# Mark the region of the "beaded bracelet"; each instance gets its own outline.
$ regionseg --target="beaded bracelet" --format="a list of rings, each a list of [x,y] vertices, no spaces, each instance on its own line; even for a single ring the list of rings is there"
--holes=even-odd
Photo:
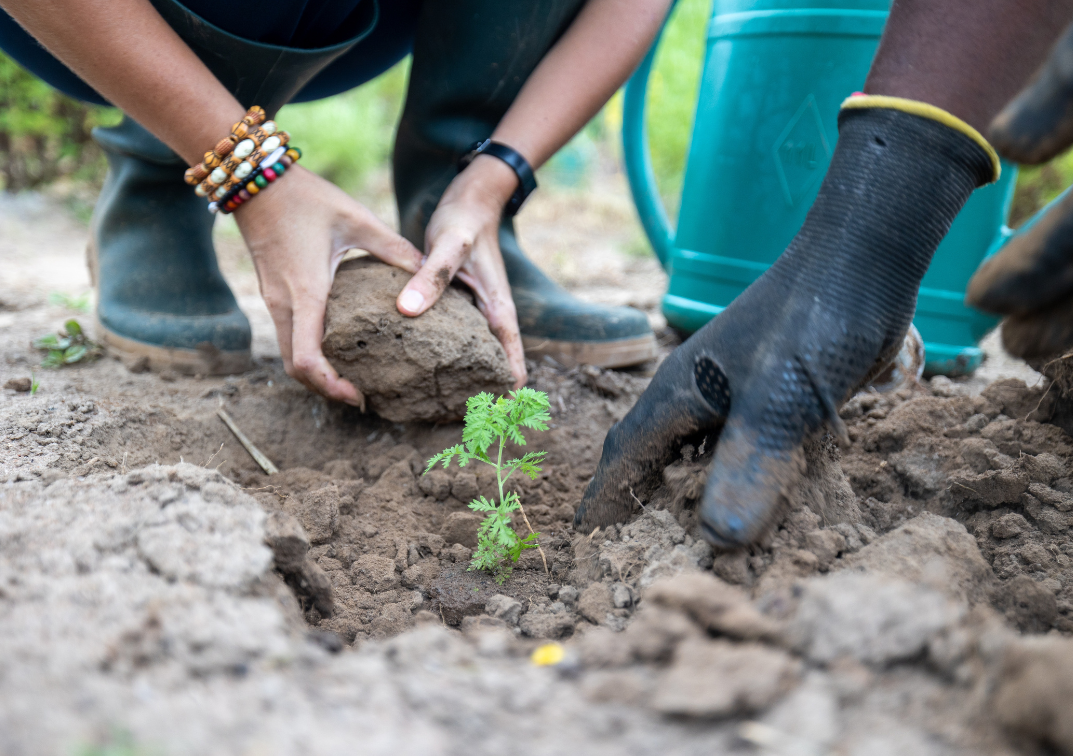
[[[239,162],[230,170],[228,179],[222,185],[224,195],[229,192],[237,185],[244,182],[269,154],[274,152],[281,147],[285,147],[289,141],[289,134],[284,131],[279,131],[275,135],[267,138],[243,161]],[[216,200],[221,198],[220,190],[216,189]]]
[[[234,211],[238,206],[247,201],[281,176],[301,158],[301,150],[296,147],[285,148],[279,145],[248,177],[244,185],[237,186],[216,202],[210,202],[208,208],[210,212],[228,214]]]
[[[211,151],[206,153],[202,163],[187,170],[184,177],[186,183],[196,186],[200,184],[209,176],[211,171],[220,165],[223,159],[234,150],[235,146],[249,134],[251,129],[265,123],[265,112],[260,106],[252,106],[241,121],[234,125],[229,136],[218,143]]]
[[[286,132],[277,131],[276,123],[269,121],[262,126],[255,129],[239,142],[223,162],[212,170],[208,177],[195,188],[195,193],[199,196],[205,197],[212,195],[218,199],[231,188],[223,189],[234,173],[244,161],[250,163],[253,169],[264,154],[272,151],[290,139]]]

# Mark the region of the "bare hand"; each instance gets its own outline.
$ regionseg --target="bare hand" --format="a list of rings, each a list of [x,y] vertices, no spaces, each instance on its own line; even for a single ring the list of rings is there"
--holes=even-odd
[[[321,352],[324,314],[334,275],[345,253],[352,248],[364,249],[382,261],[415,274],[421,266],[421,253],[342,190],[297,165],[268,190],[233,213],[253,258],[263,298],[274,321],[286,372],[317,393],[364,409],[364,397],[353,384],[341,378]]]
[[[475,161],[452,182],[445,192],[426,229],[427,259],[397,298],[397,308],[406,316],[418,316],[435,303],[456,275],[474,291],[479,308],[488,320],[489,328],[503,346],[518,388],[526,383],[527,375],[517,317],[498,241],[498,233],[503,207],[517,186],[517,178],[511,169],[496,158],[479,155]]]

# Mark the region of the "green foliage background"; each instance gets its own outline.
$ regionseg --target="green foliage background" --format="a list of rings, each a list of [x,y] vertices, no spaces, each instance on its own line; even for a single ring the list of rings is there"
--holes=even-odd
[[[0,53],[0,187],[10,192],[41,187],[63,177],[98,185],[106,171],[103,156],[89,136],[92,126],[116,123],[121,115],[113,109],[88,106],[62,96]],[[372,177],[388,171],[395,127],[402,107],[409,68],[408,59],[366,86],[319,102],[287,106],[278,117],[304,151],[303,164],[352,192],[361,191]],[[676,210],[691,133],[711,0],[680,0],[664,33],[650,80],[648,105],[651,152],[658,185],[673,216]],[[594,170],[621,160],[622,97],[620,92],[541,172],[545,185],[585,188]],[[1015,226],[1073,182],[1073,154],[1064,155],[1045,166],[1021,170],[1011,219]]]
[[[286,106],[279,114],[278,121],[291,135],[293,143],[300,146],[303,152],[302,164],[351,192],[359,191],[374,171],[389,168],[395,127],[401,113],[409,71],[409,57],[378,78],[354,90],[320,101]]]
[[[9,58],[0,53],[0,186],[10,192],[34,188],[65,176],[72,176],[92,181],[101,181],[105,168],[102,154],[90,138],[90,131],[95,125],[115,123],[120,116],[110,109],[89,106],[64,96],[25,71]]]

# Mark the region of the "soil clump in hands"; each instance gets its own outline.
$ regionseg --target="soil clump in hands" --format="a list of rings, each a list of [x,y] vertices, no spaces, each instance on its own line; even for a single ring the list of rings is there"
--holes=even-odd
[[[322,349],[335,368],[364,394],[369,409],[384,418],[396,422],[434,422],[459,420],[464,414],[466,399],[480,392],[507,393],[515,383],[504,350],[488,328],[487,322],[464,291],[449,286],[435,305],[417,318],[404,317],[394,303],[410,276],[406,272],[367,257],[343,263],[337,273],[327,305]]]

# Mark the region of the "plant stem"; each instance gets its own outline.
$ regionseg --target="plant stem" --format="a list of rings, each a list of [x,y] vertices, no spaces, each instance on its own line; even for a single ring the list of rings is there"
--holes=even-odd
[[[503,481],[501,474],[502,461],[504,442],[504,437],[499,435],[499,447],[498,458],[496,468],[500,499],[500,505],[502,508],[505,504],[504,500]],[[519,510],[530,533],[535,535],[535,531],[529,521],[522,505],[519,496],[518,501]],[[546,574],[550,574],[546,558],[542,548],[537,541],[536,546],[541,556],[543,564]]]

